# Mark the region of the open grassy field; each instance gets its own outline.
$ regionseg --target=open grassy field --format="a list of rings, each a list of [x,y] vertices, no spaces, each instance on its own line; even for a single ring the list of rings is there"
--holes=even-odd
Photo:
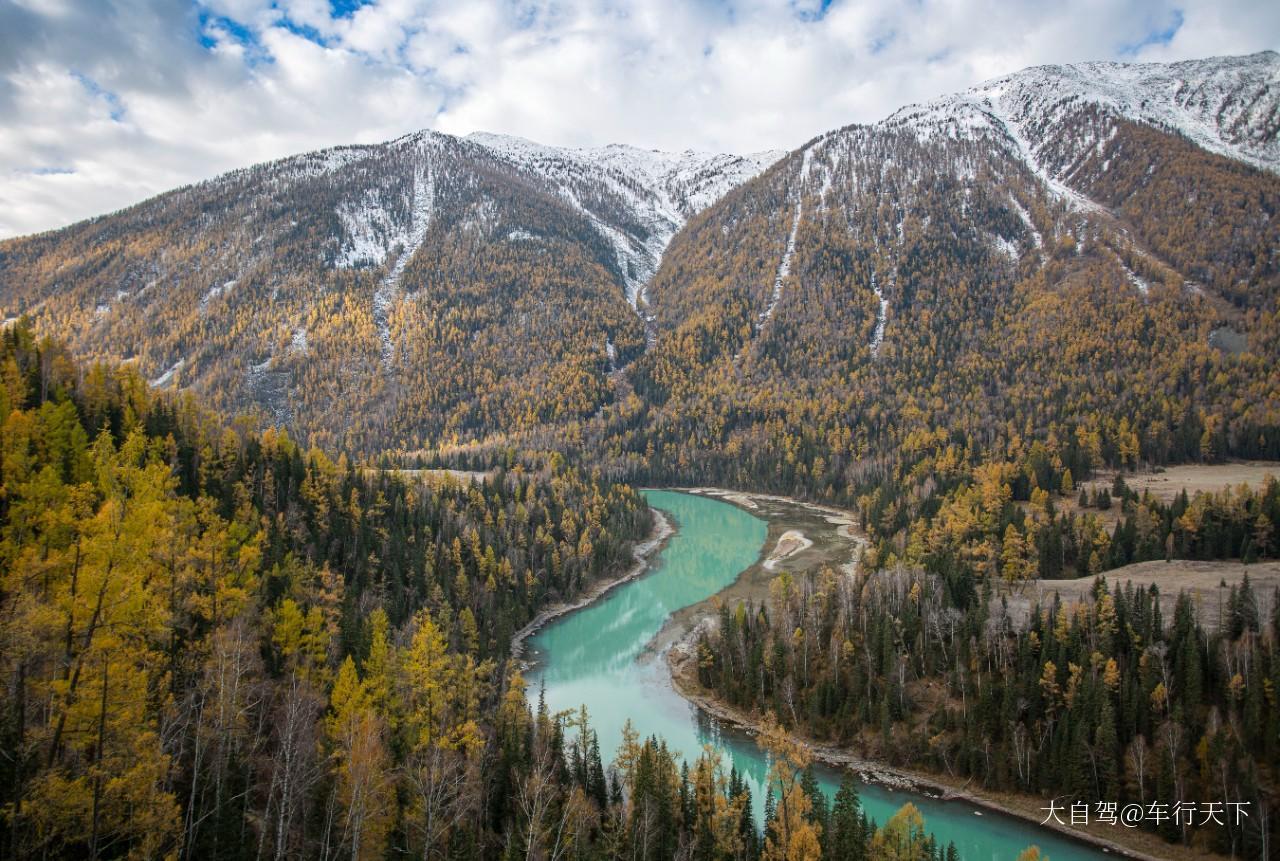
[[[1144,471],[1124,474],[1125,483],[1140,495],[1146,490],[1157,499],[1167,502],[1174,499],[1184,488],[1191,497],[1198,492],[1219,491],[1227,487],[1235,487],[1243,484],[1260,487],[1269,475],[1280,480],[1280,463],[1268,461],[1250,461],[1220,464],[1171,466],[1158,471]],[[1110,488],[1115,478],[1115,471],[1102,471],[1092,480],[1082,483],[1092,493],[1097,487]]]
[[[1244,565],[1238,561],[1226,561],[1162,560],[1137,563],[1106,572],[1102,575],[1114,590],[1129,582],[1144,588],[1154,584],[1160,589],[1162,610],[1167,620],[1171,619],[1178,592],[1189,591],[1196,605],[1201,622],[1209,630],[1217,630],[1221,613],[1225,611],[1230,586],[1239,584],[1247,572],[1258,600],[1260,613],[1265,620],[1275,604],[1274,591],[1280,584],[1280,562],[1273,561]],[[1070,580],[1034,580],[1020,592],[1015,591],[1005,595],[1011,615],[1019,622],[1026,619],[1031,607],[1037,603],[1049,604],[1055,591],[1066,601],[1086,600],[1093,587],[1094,577]],[[1001,601],[998,596],[992,600],[996,606]]]
[[[1137,472],[1125,472],[1123,476],[1126,484],[1141,496],[1145,490],[1158,501],[1169,502],[1185,489],[1190,498],[1198,492],[1216,492],[1228,487],[1237,487],[1243,484],[1256,488],[1261,487],[1270,475],[1280,481],[1280,463],[1272,461],[1242,461],[1220,464],[1196,465],[1184,465]],[[1110,529],[1119,521],[1120,506],[1114,503],[1110,509],[1103,511],[1091,507],[1082,509],[1077,503],[1080,488],[1084,488],[1091,498],[1099,488],[1108,490],[1113,486],[1116,470],[1102,470],[1091,479],[1080,483],[1076,490],[1069,496],[1055,499],[1055,504],[1061,510],[1090,513],[1098,517]]]

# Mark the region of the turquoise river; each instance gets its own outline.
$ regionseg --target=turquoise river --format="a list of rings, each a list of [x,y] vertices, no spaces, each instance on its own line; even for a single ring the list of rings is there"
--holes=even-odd
[[[591,605],[550,622],[529,640],[529,693],[534,698],[542,686],[551,710],[587,708],[606,764],[612,760],[628,717],[642,736],[659,735],[691,762],[706,743],[718,744],[750,781],[760,820],[767,760],[748,735],[724,726],[681,697],[673,688],[664,660],[645,648],[673,612],[703,600],[723,589],[758,558],[766,536],[766,522],[733,505],[711,498],[667,491],[645,491],[649,504],[667,514],[678,529],[644,575],[615,589]],[[914,803],[925,817],[926,826],[943,846],[954,841],[964,861],[1013,861],[1024,848],[1035,843],[1053,861],[1076,861],[1114,856],[1019,819],[981,809],[964,801],[945,801],[865,783],[859,790],[867,814],[882,824],[904,803]],[[818,777],[826,793],[833,794],[841,776],[836,769],[818,765]]]

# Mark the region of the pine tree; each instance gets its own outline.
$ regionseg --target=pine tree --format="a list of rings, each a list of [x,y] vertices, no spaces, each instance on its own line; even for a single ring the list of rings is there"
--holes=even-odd
[[[1110,694],[1103,694],[1094,737],[1094,759],[1096,763],[1097,783],[1094,796],[1095,800],[1119,799],[1118,768],[1119,746]]]
[[[824,845],[824,858],[830,861],[863,861],[866,857],[868,836],[865,832],[865,821],[855,779],[850,773],[846,773],[836,794],[831,816],[831,828]]]
[[[827,830],[829,814],[826,796],[822,791],[812,765],[803,770],[800,786],[811,801],[812,807],[809,817],[810,822],[822,829],[822,834]]]
[[[588,753],[588,784],[587,788],[588,794],[595,802],[600,810],[606,809],[609,801],[608,794],[608,788],[601,759],[598,737],[595,731],[591,731]]]
[[[810,763],[810,755],[806,749],[791,738],[771,714],[767,715],[759,736],[760,745],[770,756],[769,784],[771,794],[776,791],[777,797],[772,826],[766,834],[762,856],[769,861],[818,861],[822,853],[820,841],[821,827],[812,822],[812,798],[804,789],[801,776]]]

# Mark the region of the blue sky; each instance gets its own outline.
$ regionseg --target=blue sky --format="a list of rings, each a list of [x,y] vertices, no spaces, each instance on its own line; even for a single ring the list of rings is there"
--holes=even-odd
[[[552,144],[587,145],[622,142],[657,148],[738,151],[790,148],[829,128],[879,119],[904,104],[929,99],[1029,65],[1090,60],[1170,60],[1280,48],[1280,5],[1270,0],[1056,0],[731,0],[449,0],[0,0],[0,237],[56,227],[238,166],[330,145],[386,140],[425,127],[458,134],[481,130],[511,133]]]

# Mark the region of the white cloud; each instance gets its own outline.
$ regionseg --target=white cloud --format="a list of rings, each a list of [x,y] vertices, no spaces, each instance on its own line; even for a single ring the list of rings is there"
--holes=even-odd
[[[1027,65],[1097,59],[1175,59],[1280,47],[1280,6],[1263,0],[1146,0],[1121,4],[1105,0],[998,2],[994,0],[839,0],[835,2],[546,0],[389,0],[334,5],[324,0],[119,0],[79,4],[66,0],[13,0],[0,6],[0,237],[55,227],[245,164],[325,146],[389,139],[425,127],[455,133],[485,130],[516,134],[550,143],[580,145],[625,141],[644,146],[745,151],[794,146],[827,129],[881,118],[905,103],[927,99]]]

